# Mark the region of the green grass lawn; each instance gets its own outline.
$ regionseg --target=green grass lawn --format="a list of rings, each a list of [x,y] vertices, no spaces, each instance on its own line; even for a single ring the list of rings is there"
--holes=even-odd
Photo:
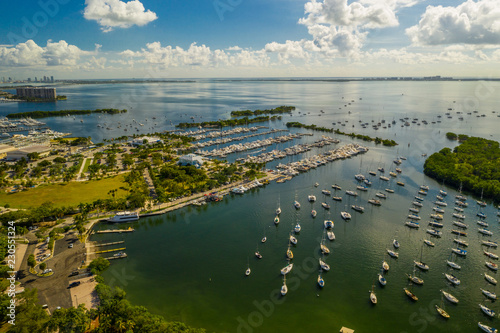
[[[80,202],[89,203],[99,199],[111,198],[108,192],[113,189],[117,189],[116,198],[124,196],[128,193],[118,188],[128,186],[124,181],[125,174],[109,178],[83,182],[73,182],[62,184],[43,185],[29,190],[15,193],[0,193],[0,205],[2,206],[8,203],[13,208],[26,208],[34,206],[38,206],[43,203],[48,201],[53,202],[56,207],[67,206],[77,206]]]

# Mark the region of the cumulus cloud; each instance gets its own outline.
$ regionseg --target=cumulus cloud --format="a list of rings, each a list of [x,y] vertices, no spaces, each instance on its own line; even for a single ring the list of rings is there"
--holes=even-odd
[[[480,0],[476,2],[469,0],[455,7],[428,6],[418,25],[408,28],[406,32],[414,45],[434,45],[457,44],[463,43],[468,44],[482,45],[491,44],[500,44],[500,8],[498,0]]]
[[[313,0],[305,4],[305,11],[306,17],[299,20],[299,23],[306,25],[327,24],[339,26],[367,28],[371,29],[397,26],[399,23],[396,16],[396,12],[399,8],[411,6],[419,2],[416,0],[384,0],[386,1],[366,0],[355,1],[348,4],[348,0],[324,0],[320,2]]]
[[[24,43],[20,43],[12,47],[0,47],[0,65],[5,66],[75,66],[83,55],[87,55],[96,54],[100,46],[101,45],[96,45],[96,52],[91,52],[82,50],[76,46],[68,44],[66,41],[62,40],[58,42],[47,41],[46,47],[42,47],[38,45],[32,40],[29,40]]]
[[[125,2],[118,0],[86,0],[85,3],[84,18],[88,20],[93,20],[97,21],[103,31],[107,32],[111,31],[115,28],[128,28],[134,25],[143,26],[157,19],[157,14],[149,10],[146,11],[143,5],[140,1],[136,0]]]
[[[290,59],[310,59],[310,54],[303,47],[303,42],[299,41],[292,41],[288,40],[283,44],[274,42],[266,44],[264,48],[265,52],[270,52],[277,53],[279,62],[283,64],[290,64]]]
[[[146,43],[146,47],[138,51],[125,50],[119,54],[130,64],[132,59],[136,59],[135,62],[166,67],[196,66],[203,67],[234,66],[266,66],[269,61],[267,54],[264,50],[256,51],[244,50],[238,47],[233,47],[234,52],[228,53],[221,49],[211,50],[207,45],[197,45],[197,43],[192,43],[187,50],[178,46],[174,47],[169,45],[163,47],[160,42]]]

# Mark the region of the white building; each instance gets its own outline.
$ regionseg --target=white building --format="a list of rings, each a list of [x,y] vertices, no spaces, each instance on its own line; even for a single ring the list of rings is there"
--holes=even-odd
[[[52,149],[48,146],[42,145],[32,145],[34,146],[30,146],[15,150],[11,151],[8,151],[7,154],[6,159],[9,160],[19,160],[24,157],[27,161],[28,159],[29,161],[28,154],[33,153],[38,153],[40,157],[44,157],[48,155],[51,150]]]
[[[136,138],[129,142],[131,146],[140,146],[144,144],[148,144],[163,143],[163,140],[162,140],[157,137],[154,137],[145,136],[137,138]]]
[[[184,155],[180,156],[178,163],[179,164],[184,166],[186,165],[190,165],[194,166],[199,167],[202,165],[203,165],[204,161],[203,157],[191,153],[191,154]]]

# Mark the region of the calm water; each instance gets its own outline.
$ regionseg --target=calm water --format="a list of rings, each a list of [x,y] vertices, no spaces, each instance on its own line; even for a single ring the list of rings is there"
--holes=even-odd
[[[170,122],[188,121],[191,115],[198,121],[226,118],[231,110],[265,108],[286,104],[298,106],[292,117],[285,115],[282,122],[268,124],[272,127],[283,127],[283,123],[291,119],[330,127],[332,122],[347,121],[346,126],[334,126],[342,130],[395,139],[401,145],[391,148],[365,143],[371,150],[362,156],[331,163],[296,177],[291,181],[253,190],[242,196],[230,195],[222,202],[184,209],[156,218],[143,219],[131,225],[137,230],[130,234],[100,236],[93,238],[100,241],[125,240],[127,259],[116,260],[105,274],[107,283],[124,288],[132,302],[143,305],[170,320],[176,320],[217,332],[338,331],[342,325],[360,332],[476,332],[478,320],[497,327],[497,319],[491,320],[482,314],[477,304],[482,303],[497,311],[498,305],[485,300],[479,288],[495,291],[483,278],[485,257],[482,251],[476,224],[477,207],[471,196],[466,210],[469,244],[467,258],[453,258],[463,269],[454,273],[461,281],[461,286],[453,287],[443,277],[453,244],[452,216],[455,191],[449,189],[442,238],[434,240],[435,248],[422,247],[428,218],[441,185],[422,174],[424,159],[421,155],[456,145],[444,138],[444,132],[451,131],[500,140],[497,128],[499,120],[492,111],[500,111],[493,96],[499,88],[475,82],[362,82],[340,83],[312,82],[221,82],[203,81],[197,83],[73,86],[58,88],[58,93],[68,95],[68,101],[55,104],[16,104],[0,105],[0,115],[15,111],[117,107],[130,109],[126,115],[47,119],[48,125],[57,130],[71,131],[76,135],[91,135],[94,141],[125,134],[118,129],[101,132],[96,123],[129,123],[134,119],[146,125],[156,117],[157,129],[172,128]],[[355,189],[354,174],[384,166],[387,172],[394,167],[392,160],[400,154],[409,158],[402,165],[403,173],[397,178],[407,185],[402,187],[373,178],[372,190],[361,192],[357,200],[345,196],[345,189]],[[319,243],[323,235],[323,221],[326,217],[334,220],[336,240],[327,244],[333,252],[325,259],[332,269],[324,274],[325,286],[321,291],[317,286]],[[276,297],[282,284],[280,269],[286,265],[285,255],[289,234],[298,220],[302,227],[294,253],[294,268],[287,278],[289,291],[285,298]],[[425,281],[424,286],[414,286],[413,290],[420,300],[413,304],[401,290],[407,285],[405,273],[411,273],[414,261],[421,253],[430,270],[420,275]],[[420,213],[422,218],[420,230],[410,230],[403,225],[413,198],[422,183],[431,187]],[[452,318],[446,321],[437,315],[433,305],[441,303],[440,289],[448,290],[460,300],[459,305],[443,303]],[[437,121],[437,114],[443,115],[442,123],[401,128],[399,118],[406,117]],[[373,207],[366,202],[386,186],[396,190],[380,207]],[[383,120],[398,122],[391,129],[360,129],[359,120],[370,122]],[[339,212],[355,202],[365,207],[364,215],[351,211],[354,219],[345,223],[340,217]],[[321,189],[330,189],[335,182],[342,186],[343,202],[339,203],[321,194]],[[490,204],[484,211],[494,235],[491,239],[498,240],[498,224],[495,210]],[[377,275],[384,257],[390,265],[385,289],[378,286]],[[395,237],[401,242],[399,260],[387,259],[385,252]],[[368,295],[373,283],[380,303],[372,307]],[[283,212],[277,228],[272,221],[279,200]],[[286,145],[314,141],[322,135],[315,133],[314,137],[306,137]],[[315,194],[319,200],[314,205],[307,202],[307,194]],[[328,214],[319,204],[327,201],[332,207]],[[270,163],[268,167],[302,157],[294,157]],[[258,247],[264,258],[258,261],[253,254]],[[296,198],[303,207],[297,212],[292,205]],[[315,220],[309,215],[313,206],[319,213]],[[244,274],[248,263],[253,271],[248,278]],[[456,111],[464,112],[464,121],[457,120]],[[342,146],[352,141],[347,137],[340,137]],[[465,114],[477,110],[486,117]],[[333,145],[306,154],[332,149]],[[445,118],[444,112],[451,112],[453,119]],[[263,244],[259,241],[265,234],[268,240]]]

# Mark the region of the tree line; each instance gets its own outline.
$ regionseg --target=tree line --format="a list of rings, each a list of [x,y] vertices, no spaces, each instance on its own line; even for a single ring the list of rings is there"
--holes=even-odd
[[[453,150],[449,148],[444,148],[428,157],[424,165],[424,173],[429,176],[452,187],[458,188],[462,185],[462,189],[477,195],[483,193],[483,197],[496,199],[500,198],[500,152],[499,143],[495,141],[477,137],[466,137],[468,138]]]
[[[95,113],[101,113],[114,114],[125,113],[127,112],[126,108],[121,110],[112,108],[105,109],[85,110],[71,110],[49,111],[36,111],[13,113],[9,114],[5,117],[12,119],[25,118],[29,117],[32,118],[41,118],[62,116],[73,115],[85,115]]]
[[[388,139],[384,139],[377,137],[373,138],[369,136],[360,134],[350,133],[343,132],[338,129],[335,130],[331,128],[321,127],[313,124],[311,125],[306,125],[299,122],[287,122],[286,125],[288,127],[299,128],[303,128],[311,130],[331,133],[335,133],[335,134],[348,136],[354,138],[360,139],[365,141],[369,141],[373,142],[377,144],[382,144],[385,146],[395,146],[399,144],[396,141]]]
[[[260,116],[253,118],[243,117],[245,118],[235,119],[223,120],[203,122],[199,123],[194,122],[190,123],[188,122],[180,123],[175,126],[178,128],[203,127],[217,127],[236,126],[247,125],[245,124],[254,123],[272,121],[277,119],[281,119],[281,116]]]
[[[249,110],[235,111],[231,111],[231,116],[235,117],[244,116],[256,116],[264,114],[276,114],[289,113],[296,109],[295,108],[294,106],[280,106],[275,108],[262,110],[258,109],[254,111]]]

